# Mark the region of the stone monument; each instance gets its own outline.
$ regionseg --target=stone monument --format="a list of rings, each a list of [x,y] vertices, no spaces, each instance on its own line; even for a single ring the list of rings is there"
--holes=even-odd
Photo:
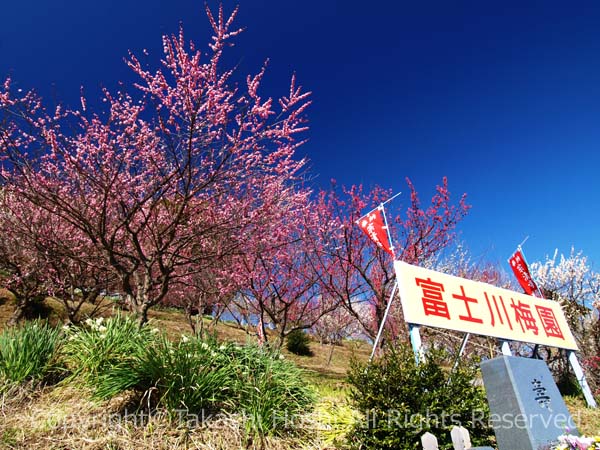
[[[538,450],[556,441],[562,433],[578,434],[576,427],[545,362],[541,360],[509,356],[503,356],[481,363],[484,384],[490,409],[490,418],[496,437],[498,450]]]

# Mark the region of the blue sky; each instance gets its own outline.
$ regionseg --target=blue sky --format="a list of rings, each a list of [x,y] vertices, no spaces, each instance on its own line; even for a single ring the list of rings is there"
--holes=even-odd
[[[239,75],[257,71],[266,58],[271,59],[264,89],[271,95],[284,93],[293,70],[304,87],[313,92],[308,143],[300,152],[310,157],[317,184],[327,186],[331,177],[344,184],[378,184],[396,191],[406,191],[405,177],[410,177],[425,200],[445,175],[455,199],[466,191],[472,209],[460,227],[461,237],[475,255],[504,264],[517,244],[530,235],[524,249],[529,262],[542,259],[556,248],[567,254],[573,244],[600,267],[600,241],[598,236],[600,180],[597,175],[600,159],[600,3],[537,1],[516,2],[446,1],[403,2],[241,0],[237,25],[247,27],[230,53],[231,63],[239,65]],[[0,21],[0,78],[10,74],[22,89],[33,87],[45,97],[76,105],[81,84],[90,98],[98,94],[100,86],[115,88],[118,82],[132,79],[123,61],[129,49],[140,55],[145,47],[156,61],[161,55],[161,34],[175,32],[182,21],[188,37],[203,45],[210,31],[201,0],[107,0],[100,2],[30,0],[4,4]],[[227,11],[237,3],[224,1]],[[403,206],[408,197],[395,199]]]

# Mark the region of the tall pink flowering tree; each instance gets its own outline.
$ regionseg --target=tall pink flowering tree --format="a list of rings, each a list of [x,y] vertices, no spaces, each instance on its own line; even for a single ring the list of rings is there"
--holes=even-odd
[[[317,204],[304,198],[297,205],[289,204],[278,212],[282,217],[265,226],[262,239],[254,240],[251,248],[238,259],[239,273],[244,275],[232,305],[238,315],[245,316],[246,320],[256,322],[263,328],[261,332],[268,340],[268,335],[264,328],[267,324],[271,326],[276,337],[276,345],[281,346],[286,336],[293,331],[312,328],[323,316],[340,307],[339,300],[328,297],[321,281],[332,267],[324,267],[318,264],[318,260],[328,242],[318,237],[318,230],[324,226],[320,221],[320,212]]]
[[[392,193],[379,187],[367,192],[360,186],[353,186],[340,192],[336,189],[321,195],[320,200],[322,211],[329,211],[328,221],[339,225],[327,231],[330,244],[323,261],[334,260],[333,271],[323,279],[329,295],[339,299],[360,324],[366,334],[374,338],[383,319],[395,278],[392,259],[388,254],[376,247],[356,224],[365,213],[390,197]],[[394,204],[388,204],[387,215],[397,258],[413,264],[423,264],[450,244],[455,236],[455,228],[469,210],[464,194],[456,205],[451,202],[446,178],[441,185],[437,187],[429,206],[423,209],[416,189],[408,179],[409,193],[394,200]],[[392,336],[402,335],[400,307],[397,302],[389,324]],[[404,212],[397,204],[404,204]]]
[[[21,202],[17,202],[14,196],[6,190],[2,190],[0,197],[0,233],[2,237],[0,241],[0,267],[3,277],[3,286],[14,296],[16,304],[13,315],[9,320],[9,324],[14,325],[29,306],[34,303],[43,301],[48,291],[46,259],[42,247],[46,234],[44,227],[44,214],[37,214]]]
[[[14,296],[17,303],[9,323],[13,324],[17,322],[24,312],[36,303],[43,301],[46,296],[53,296],[62,301],[67,321],[76,322],[80,319],[79,313],[84,303],[95,305],[87,314],[93,314],[98,306],[97,299],[101,291],[108,288],[111,278],[99,256],[89,247],[76,229],[43,209],[36,207],[25,198],[5,189],[0,198],[0,234],[4,237],[0,246],[0,267],[5,274],[4,285]]]
[[[207,16],[214,32],[206,54],[185,41],[182,29],[177,36],[163,37],[164,55],[161,68],[147,70],[137,56],[131,54],[127,63],[139,80],[134,86],[115,93],[104,90],[105,111],[95,113],[88,111],[83,96],[81,109],[46,111],[34,93],[14,93],[8,79],[0,91],[0,152],[3,163],[1,175],[3,184],[32,204],[73,227],[97,253],[117,279],[118,288],[142,323],[147,320],[148,309],[165,298],[178,277],[187,277],[244,250],[245,239],[252,239],[270,210],[277,207],[272,201],[285,204],[298,195],[306,196],[302,189],[294,187],[305,162],[294,158],[294,152],[303,141],[296,136],[306,129],[304,112],[310,102],[292,77],[289,93],[277,100],[261,97],[259,86],[266,69],[247,77],[244,89],[232,85],[232,70],[222,70],[224,49],[241,30],[232,28],[237,9],[227,18],[221,7],[216,18],[207,7]],[[259,189],[274,195],[256,195]]]

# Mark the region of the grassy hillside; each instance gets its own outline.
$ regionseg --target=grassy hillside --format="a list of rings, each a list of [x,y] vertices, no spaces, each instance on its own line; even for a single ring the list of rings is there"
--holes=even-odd
[[[91,400],[90,393],[64,382],[41,389],[30,386],[15,388],[0,395],[0,412],[4,419],[0,423],[0,448],[105,449],[186,449],[190,448],[209,449],[258,448],[286,449],[293,448],[330,448],[339,432],[331,432],[329,424],[319,422],[318,416],[323,415],[327,421],[347,421],[351,416],[345,400],[345,372],[352,357],[365,361],[370,352],[369,344],[362,342],[349,342],[334,348],[311,341],[312,357],[301,357],[282,350],[284,358],[292,360],[304,370],[304,375],[317,392],[318,404],[313,416],[307,418],[307,422],[295,426],[296,432],[287,436],[266,438],[264,442],[248,440],[239,417],[213,417],[200,424],[196,416],[182,423],[160,414],[149,417],[147,413],[135,414],[139,399],[123,395],[104,402]],[[176,340],[192,331],[184,315],[176,309],[150,311],[150,325],[165,331],[170,338]],[[204,329],[206,333],[216,336],[218,340],[243,344],[255,340],[254,329],[244,330],[232,323],[220,322],[213,328],[211,320],[204,318]],[[34,311],[53,324],[59,324],[66,318],[61,303],[55,299],[48,298]],[[4,290],[0,295],[0,330],[4,329],[13,311],[13,298]],[[117,310],[107,301],[102,315],[109,316]]]
[[[298,424],[293,424],[294,432],[288,435],[263,439],[247,438],[241,417],[221,415],[207,418],[201,424],[197,417],[187,417],[181,422],[161,413],[150,417],[147,413],[135,414],[135,408],[141,401],[132,394],[126,393],[107,401],[92,401],[89,392],[64,382],[42,388],[30,386],[12,388],[0,395],[0,448],[80,449],[224,449],[247,448],[289,449],[293,448],[316,449],[334,449],[356,415],[347,405],[345,375],[352,357],[366,362],[371,347],[365,342],[347,342],[340,346],[332,347],[311,342],[314,357],[301,357],[282,350],[284,358],[292,360],[304,370],[304,376],[316,389],[318,400],[314,413]],[[173,340],[191,332],[184,316],[177,310],[156,310],[149,313],[152,326],[166,331]],[[567,398],[567,403],[581,431],[590,434],[600,432],[600,411],[587,409],[581,399]],[[212,330],[210,320],[205,319],[204,329],[216,335],[219,341],[237,342],[242,344],[255,339],[254,330],[243,330],[230,323],[220,323]],[[59,301],[48,297],[37,311],[51,322],[61,323],[65,316]],[[12,312],[13,299],[5,291],[0,293],[0,330],[4,328]],[[110,315],[114,312],[112,303],[106,301],[103,314]]]

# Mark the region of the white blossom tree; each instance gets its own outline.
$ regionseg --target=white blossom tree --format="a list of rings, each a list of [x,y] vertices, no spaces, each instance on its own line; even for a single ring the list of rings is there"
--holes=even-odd
[[[530,269],[534,279],[544,294],[548,299],[560,302],[570,327],[578,344],[584,365],[589,367],[588,362],[597,359],[600,355],[600,322],[599,318],[600,298],[600,273],[595,272],[587,257],[580,251],[576,252],[572,247],[570,253],[567,257],[556,250],[551,258],[547,256],[545,261],[532,263]],[[546,348],[548,362],[559,377],[568,374],[568,365],[563,351],[554,352]],[[595,371],[587,370],[588,380],[594,389],[600,388],[600,375]]]

